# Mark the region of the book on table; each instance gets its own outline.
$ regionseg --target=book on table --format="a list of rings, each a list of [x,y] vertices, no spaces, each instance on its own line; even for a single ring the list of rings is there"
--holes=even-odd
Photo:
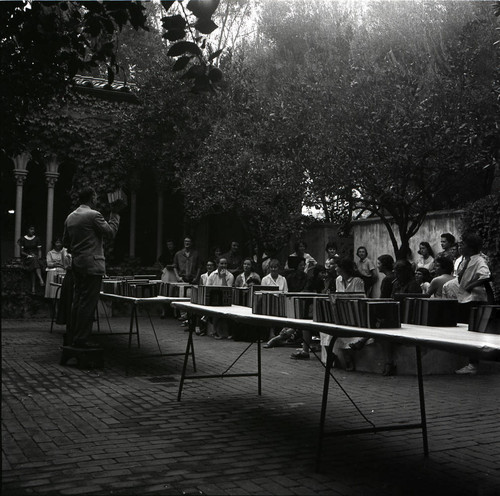
[[[473,307],[470,314],[469,325],[468,329],[469,331],[485,333],[500,334],[500,305],[482,305],[477,307]]]

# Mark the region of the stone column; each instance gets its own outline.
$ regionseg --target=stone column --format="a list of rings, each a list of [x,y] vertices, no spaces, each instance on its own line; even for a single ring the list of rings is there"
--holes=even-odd
[[[163,240],[163,226],[164,194],[162,190],[159,190],[158,192],[157,211],[158,209],[157,222],[157,239],[156,260],[160,256],[162,252]]]
[[[14,165],[14,175],[17,187],[16,192],[15,221],[14,257],[20,258],[21,252],[20,254],[21,249],[18,241],[21,237],[22,208],[23,190],[24,183],[28,174],[27,165],[32,155],[28,152],[24,152],[12,158]]]
[[[52,241],[53,231],[53,222],[54,200],[54,188],[59,176],[58,170],[59,164],[56,158],[52,157],[49,161],[46,166],[46,170],[45,175],[48,188],[47,201],[47,215],[46,238],[46,250],[48,251]]]
[[[129,254],[130,258],[134,258],[136,255],[135,251],[136,249],[136,227],[137,205],[137,194],[136,190],[131,190],[130,197],[130,226],[129,249]]]

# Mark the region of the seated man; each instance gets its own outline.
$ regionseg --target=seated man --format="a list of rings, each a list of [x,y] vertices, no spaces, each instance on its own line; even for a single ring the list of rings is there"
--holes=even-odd
[[[439,257],[435,259],[434,265],[436,276],[432,280],[427,290],[427,295],[432,297],[441,298],[443,297],[443,286],[449,281],[453,279],[453,262],[447,257]]]
[[[232,287],[234,282],[234,276],[227,269],[227,259],[222,257],[219,260],[217,269],[210,274],[207,281],[207,286],[223,286]],[[216,332],[215,339],[232,339],[232,335],[230,331],[228,320],[220,317],[213,317],[212,321]]]

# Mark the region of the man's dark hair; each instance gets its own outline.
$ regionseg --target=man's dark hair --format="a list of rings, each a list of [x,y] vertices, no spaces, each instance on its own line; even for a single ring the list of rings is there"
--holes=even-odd
[[[79,191],[78,197],[80,204],[87,204],[91,202],[96,192],[93,187],[87,186],[86,186]]]
[[[389,271],[392,271],[394,267],[394,260],[392,256],[388,254],[384,254],[378,257],[378,261],[380,262],[382,268]]]
[[[337,250],[337,244],[335,242],[331,241],[326,244],[325,251],[327,251],[331,248],[334,248],[332,249]]]
[[[472,250],[476,253],[479,253],[482,247],[483,241],[482,243],[482,238],[478,235],[474,233],[467,233],[462,236],[462,240],[463,244],[470,248]]]
[[[448,274],[452,274],[454,267],[453,261],[449,258],[448,257],[440,256],[435,259],[435,264],[439,264],[441,268],[443,273]]]
[[[287,260],[288,266],[289,268],[293,270],[297,270],[299,265],[301,261],[304,261],[305,263],[305,258],[303,257],[293,256],[289,256]]]
[[[348,276],[351,277],[358,275],[354,261],[349,258],[343,258],[339,260],[338,259],[337,265],[341,270],[345,271]]]
[[[456,240],[454,236],[450,233],[442,233],[441,236],[441,238],[445,238],[451,246],[452,245],[456,243]]]

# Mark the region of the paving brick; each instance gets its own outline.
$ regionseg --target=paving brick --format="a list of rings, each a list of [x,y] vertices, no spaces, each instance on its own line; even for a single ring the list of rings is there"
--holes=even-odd
[[[89,492],[120,495],[143,494],[179,495],[188,490],[198,489],[209,495],[311,494],[380,496],[407,494],[409,487],[416,494],[475,494],[485,496],[500,494],[500,471],[495,461],[500,458],[500,430],[497,407],[491,401],[500,396],[500,375],[492,374],[466,378],[451,376],[433,376],[424,378],[431,456],[423,459],[421,434],[417,430],[358,435],[325,440],[321,475],[314,472],[323,372],[322,366],[314,361],[296,363],[288,358],[290,349],[263,350],[263,396],[257,396],[255,378],[191,381],[186,382],[182,403],[175,400],[182,360],[137,360],[128,378],[124,372],[126,336],[111,336],[113,351],[107,354],[104,371],[82,371],[73,366],[58,366],[61,331],[50,332],[33,318],[21,329],[15,321],[2,322],[2,350],[4,371],[2,377],[2,490],[10,494],[85,494]],[[378,425],[419,421],[418,391],[415,377],[397,376],[386,378],[377,375],[334,371],[337,377],[368,417]],[[222,370],[247,344],[200,337],[195,340],[199,374]],[[332,382],[326,430],[366,426],[351,404]],[[182,350],[187,336],[174,320],[157,321],[162,348]],[[255,369],[255,352],[243,356],[235,371]],[[154,337],[144,330],[141,351],[155,351]],[[128,319],[116,318],[112,325],[126,330]],[[172,381],[156,384],[147,379],[163,375]]]

